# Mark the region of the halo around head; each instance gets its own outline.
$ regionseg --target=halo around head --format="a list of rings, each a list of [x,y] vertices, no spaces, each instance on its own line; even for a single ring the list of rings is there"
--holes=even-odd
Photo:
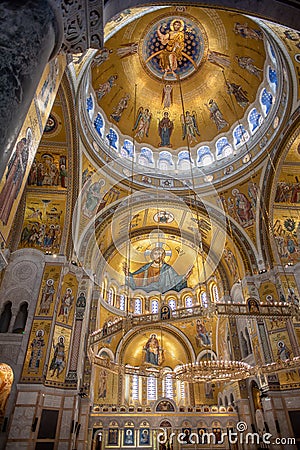
[[[174,30],[174,24],[175,22],[179,22],[181,25],[180,29],[179,30],[179,31],[183,31],[184,27],[184,23],[182,19],[176,19],[178,18],[174,19],[171,21],[170,28],[173,32]]]

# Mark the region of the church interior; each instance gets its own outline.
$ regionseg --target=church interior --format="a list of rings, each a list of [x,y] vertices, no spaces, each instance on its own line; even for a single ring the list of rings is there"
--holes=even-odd
[[[264,15],[199,2],[152,2],[123,6],[115,15],[104,15],[103,42],[80,51],[55,51],[43,66],[17,133],[0,160],[0,449],[68,450],[141,449],[167,450],[208,449],[300,449],[300,109],[300,31]],[[16,76],[14,95],[27,88]]]

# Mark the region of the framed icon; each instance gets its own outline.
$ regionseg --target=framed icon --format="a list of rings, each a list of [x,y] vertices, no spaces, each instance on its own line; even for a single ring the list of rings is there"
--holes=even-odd
[[[124,428],[124,437],[123,442],[124,446],[134,446],[135,444],[134,433],[134,429],[132,428]]]
[[[117,428],[109,428],[108,433],[108,445],[111,446],[119,446],[119,429]]]
[[[139,431],[139,446],[146,446],[150,445],[150,429],[148,428],[141,428]]]

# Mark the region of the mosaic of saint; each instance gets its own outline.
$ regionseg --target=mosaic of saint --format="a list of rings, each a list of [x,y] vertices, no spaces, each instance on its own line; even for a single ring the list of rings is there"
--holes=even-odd
[[[183,79],[195,72],[199,66],[205,54],[205,47],[206,38],[204,34],[204,30],[200,29],[200,25],[195,20],[188,17],[170,16],[162,18],[154,23],[147,32],[143,39],[142,58],[147,68],[156,77],[171,81],[176,81],[179,77]]]

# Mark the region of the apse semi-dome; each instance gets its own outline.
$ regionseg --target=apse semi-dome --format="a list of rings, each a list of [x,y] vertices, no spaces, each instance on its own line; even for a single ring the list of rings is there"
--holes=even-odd
[[[281,53],[265,24],[236,13],[199,7],[168,7],[153,11],[133,20],[109,35],[104,48],[94,55],[82,81],[81,94],[83,101],[82,119],[84,135],[92,155],[102,164],[115,159],[114,170],[127,178],[134,170],[136,174],[134,180],[143,183],[150,183],[142,175],[148,175],[152,184],[158,183],[161,175],[173,178],[172,187],[182,187],[188,178],[197,186],[227,178],[253,164],[271,143],[284,118],[287,107],[288,87],[287,71]]]

